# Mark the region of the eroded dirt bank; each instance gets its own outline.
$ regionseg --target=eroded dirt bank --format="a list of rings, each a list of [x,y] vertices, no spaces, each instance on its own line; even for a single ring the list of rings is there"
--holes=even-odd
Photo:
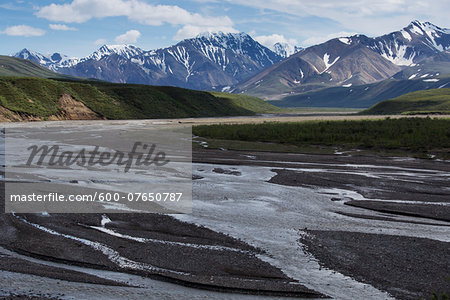
[[[68,94],[63,94],[58,100],[58,105],[61,109],[60,113],[46,117],[40,117],[22,113],[18,113],[10,110],[0,105],[0,122],[19,122],[42,121],[82,120],[100,120],[104,119],[96,113],[87,107],[85,104]]]

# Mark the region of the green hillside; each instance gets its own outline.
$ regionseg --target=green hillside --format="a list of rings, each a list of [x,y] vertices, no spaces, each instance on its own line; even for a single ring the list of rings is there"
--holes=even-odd
[[[282,112],[282,109],[271,104],[259,98],[253,96],[249,96],[244,94],[234,94],[219,92],[211,92],[214,96],[225,101],[230,101],[235,105],[256,113],[271,113]]]
[[[31,61],[7,56],[0,56],[0,76],[7,76],[30,77],[53,78],[75,78],[65,75],[56,73],[49,70]]]
[[[0,56],[0,104],[14,113],[41,118],[46,118],[60,114],[62,110],[58,102],[62,94],[68,94],[85,105],[100,116],[109,119],[173,118],[217,116],[252,115],[256,113],[274,112],[280,109],[258,98],[242,95],[232,95],[224,93],[194,91],[175,87],[164,87],[130,84],[119,84],[75,78],[53,72],[31,61],[5,56]]]
[[[268,101],[272,104],[281,107],[335,107],[358,108],[368,108],[381,101],[390,99],[412,92],[423,90],[434,89],[445,86],[449,86],[450,82],[450,76],[446,75],[436,76],[432,81],[422,79],[404,80],[389,79],[376,83],[364,85],[345,87],[335,87],[318,90],[290,96],[278,101]]]
[[[450,88],[444,88],[440,89],[436,89],[414,92],[392,99],[383,101],[360,113],[362,114],[401,114],[430,113],[445,113],[450,114]]]
[[[109,119],[175,118],[217,116],[252,115],[256,113],[246,108],[245,96],[234,95],[238,100],[228,99],[224,97],[219,98],[208,92],[203,92],[171,87],[157,87],[144,85],[126,84],[120,84],[92,81],[77,81],[24,77],[0,77],[0,105],[17,114],[45,118],[59,114],[62,110],[58,102],[62,95],[69,95],[86,106],[101,117]]]

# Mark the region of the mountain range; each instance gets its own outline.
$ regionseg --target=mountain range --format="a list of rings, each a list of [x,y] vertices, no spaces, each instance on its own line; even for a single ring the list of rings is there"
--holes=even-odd
[[[382,36],[373,38],[362,35],[357,35],[332,39],[324,43],[303,49],[286,44],[277,43],[272,47],[273,51],[260,44],[246,33],[205,33],[191,39],[184,40],[171,47],[147,51],[131,45],[104,45],[92,54],[83,58],[70,58],[58,53],[44,55],[24,49],[13,56],[34,61],[53,71],[73,76],[92,78],[121,83],[135,83],[155,85],[168,85],[201,90],[220,90],[253,95],[269,100],[276,100],[295,95],[300,95],[329,88],[342,87],[346,88],[376,83],[387,79],[404,80],[428,80],[439,81],[444,74],[450,74],[450,30],[436,26],[428,22],[413,21],[405,28]]]
[[[207,33],[199,35],[195,38],[184,40],[173,46],[162,49],[147,51],[131,45],[104,45],[92,54],[84,58],[72,58],[56,53],[47,56],[25,49],[15,54],[15,57],[32,60],[54,71],[68,75],[92,78],[121,83],[132,83],[158,85],[168,85],[203,90],[214,90],[232,86],[262,70],[282,60],[283,57],[263,46],[244,33],[220,33]]]
[[[372,38],[362,35],[333,39],[321,44],[310,47],[289,57],[281,62],[266,69],[236,86],[234,91],[246,93],[262,97],[266,99],[277,100],[293,94],[300,94],[315,90],[336,86],[347,87],[377,82],[393,77],[400,78],[397,73],[409,68],[426,69],[428,64],[439,59],[439,65],[443,62],[450,62],[447,50],[450,49],[450,30],[444,29],[427,22],[413,21],[410,25],[399,31],[378,37]],[[446,74],[450,74],[450,68],[442,68]]]
[[[270,49],[283,58],[286,58],[290,56],[303,50],[304,50],[304,48],[286,43],[276,42]]]

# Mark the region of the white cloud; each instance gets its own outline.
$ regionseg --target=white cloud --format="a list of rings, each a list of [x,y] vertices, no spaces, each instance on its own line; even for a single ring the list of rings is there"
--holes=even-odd
[[[321,36],[317,36],[311,37],[303,41],[302,40],[302,45],[306,46],[317,45],[315,44],[320,44],[334,38],[344,37],[348,37],[357,34],[353,32],[346,32],[342,31],[344,32],[339,32],[325,35]]]
[[[297,46],[298,44],[297,40],[292,38],[288,39],[289,38],[284,37],[284,35],[277,34],[274,34],[270,35],[265,35],[255,36],[257,37],[253,38],[261,44],[269,48],[269,49],[273,49],[273,45],[277,43],[288,44],[288,45]]]
[[[28,26],[29,25],[19,25],[15,26],[11,26],[2,31],[0,31],[0,33],[5,34],[11,36],[18,36],[29,37],[42,36],[45,34],[45,30]]]
[[[342,29],[362,33],[374,36],[397,30],[406,25],[411,21],[415,19],[432,22],[442,27],[450,27],[448,12],[450,9],[450,1],[434,0],[422,1],[424,0],[344,0],[340,1],[330,0],[304,0],[300,1],[284,0],[228,0],[229,3],[251,7],[259,9],[267,9],[299,17],[308,17],[315,16],[332,20],[340,24]],[[313,31],[313,28],[299,28],[299,31]]]
[[[120,44],[124,44],[135,43],[136,42],[139,37],[140,39],[141,34],[139,31],[135,30],[130,30],[125,33],[116,37],[115,40],[115,41]]]
[[[235,33],[240,32],[232,27],[224,26],[206,26],[206,27],[191,25],[185,25],[179,30],[178,31],[174,38],[174,40],[180,40],[194,37],[201,33],[206,32],[217,32],[221,31],[227,33]]]
[[[444,7],[449,8],[449,4],[444,1],[438,0],[430,0],[425,3],[423,0],[343,0],[339,1],[331,0],[304,0],[300,1],[284,0],[228,0],[229,2],[242,5],[273,10],[301,16],[309,15],[313,15],[325,17],[329,17],[333,16],[338,19],[343,19],[347,16],[357,16],[364,17],[394,13],[399,14],[408,12],[423,13],[423,9],[427,8],[429,12],[437,13],[439,9]],[[442,15],[446,14],[446,11],[439,13]]]
[[[98,39],[93,43],[98,46],[100,45],[104,45],[107,44],[107,40],[103,38],[100,38]]]
[[[37,16],[54,22],[77,23],[82,23],[94,18],[100,18],[124,16],[133,21],[146,25],[157,26],[165,24],[187,26],[191,26],[181,30],[180,35],[184,32],[191,31],[193,27],[202,28],[201,32],[212,28],[231,28],[233,24],[232,20],[227,16],[212,17],[190,12],[178,6],[170,5],[155,5],[149,4],[141,0],[74,0],[70,3],[64,4],[53,4],[39,8],[36,14]]]
[[[4,4],[0,4],[0,8],[2,8],[8,10],[13,10],[18,11],[22,9],[22,8],[18,6],[13,3],[2,3]]]
[[[100,18],[118,16],[131,13],[129,5],[130,1],[126,2],[121,0],[74,0],[72,3],[58,4],[53,3],[47,6],[39,8],[36,14],[39,17],[58,22],[75,23],[82,23],[94,18]]]
[[[76,31],[77,29],[73,27],[70,27],[64,24],[49,24],[49,26],[52,30],[67,31]]]

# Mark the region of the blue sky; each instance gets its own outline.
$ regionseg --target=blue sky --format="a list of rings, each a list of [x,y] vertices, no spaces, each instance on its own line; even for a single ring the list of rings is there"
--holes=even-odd
[[[278,41],[304,46],[316,44],[338,36],[346,36],[357,33],[375,36],[401,29],[415,19],[431,22],[441,27],[450,28],[450,20],[447,15],[450,10],[450,0],[340,0],[223,0],[186,0],[182,1],[124,0],[0,0],[0,54],[7,55],[26,48],[43,53],[59,52],[71,56],[83,57],[90,54],[103,44],[130,43],[147,50],[165,47],[205,31],[246,32],[262,43],[268,46]]]

